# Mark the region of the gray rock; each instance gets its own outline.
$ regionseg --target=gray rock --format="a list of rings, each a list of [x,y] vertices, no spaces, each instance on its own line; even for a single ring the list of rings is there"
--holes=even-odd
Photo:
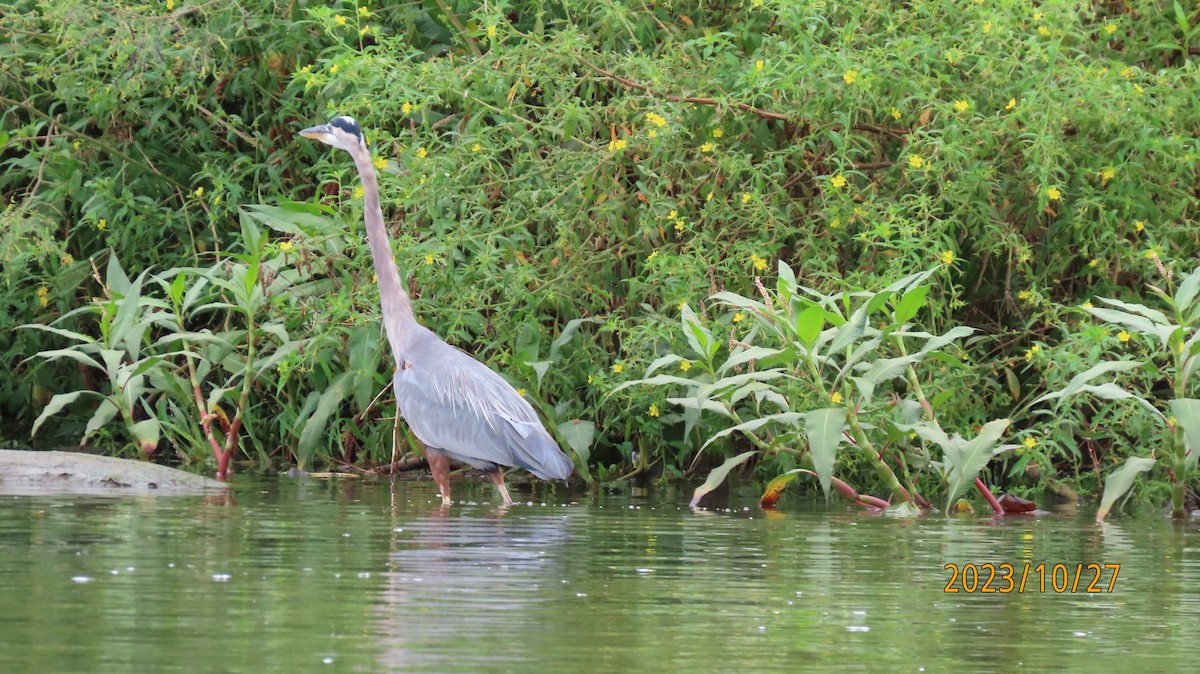
[[[170,495],[207,493],[228,488],[225,483],[176,469],[146,462],[80,453],[52,451],[0,450],[0,494],[33,494],[56,493],[121,495],[128,494],[157,494]]]

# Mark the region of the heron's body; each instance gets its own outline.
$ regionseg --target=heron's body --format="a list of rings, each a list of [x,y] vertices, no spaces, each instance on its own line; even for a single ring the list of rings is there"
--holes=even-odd
[[[329,123],[303,130],[301,134],[348,151],[353,156],[364,186],[364,219],[379,286],[385,330],[397,365],[393,382],[398,408],[417,438],[426,446],[429,463],[444,504],[450,504],[449,459],[485,470],[507,503],[511,502],[498,466],[521,466],[541,479],[566,479],[573,471],[573,465],[546,430],[529,403],[503,378],[470,356],[449,345],[415,320],[407,293],[403,290],[384,226],[377,181],[369,152],[356,121],[340,116]]]

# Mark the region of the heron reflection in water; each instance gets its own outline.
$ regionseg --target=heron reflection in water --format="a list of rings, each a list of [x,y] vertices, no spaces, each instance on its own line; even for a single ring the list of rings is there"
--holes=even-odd
[[[380,294],[384,326],[396,364],[393,386],[400,413],[419,440],[425,445],[428,462],[444,506],[450,504],[449,464],[451,459],[483,470],[495,485],[506,504],[512,504],[499,466],[519,466],[546,480],[567,479],[575,469],[570,459],[563,453],[528,403],[506,380],[474,358],[449,345],[415,319],[408,294],[403,289],[384,224],[375,169],[359,124],[351,117],[339,116],[327,123],[302,130],[299,135],[345,150],[351,155],[360,174],[364,192],[364,219]]]

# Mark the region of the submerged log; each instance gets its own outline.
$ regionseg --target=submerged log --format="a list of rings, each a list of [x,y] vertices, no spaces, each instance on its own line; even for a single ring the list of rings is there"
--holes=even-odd
[[[201,494],[227,488],[224,483],[180,470],[143,461],[123,459],[74,452],[17,450],[0,450],[0,494],[78,493],[83,494]]]

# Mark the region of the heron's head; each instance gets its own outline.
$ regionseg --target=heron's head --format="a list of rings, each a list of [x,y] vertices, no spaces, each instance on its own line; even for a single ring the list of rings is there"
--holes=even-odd
[[[299,136],[315,139],[332,146],[348,151],[365,145],[365,141],[360,127],[356,120],[348,116],[338,116],[327,123],[304,129],[299,132]]]

